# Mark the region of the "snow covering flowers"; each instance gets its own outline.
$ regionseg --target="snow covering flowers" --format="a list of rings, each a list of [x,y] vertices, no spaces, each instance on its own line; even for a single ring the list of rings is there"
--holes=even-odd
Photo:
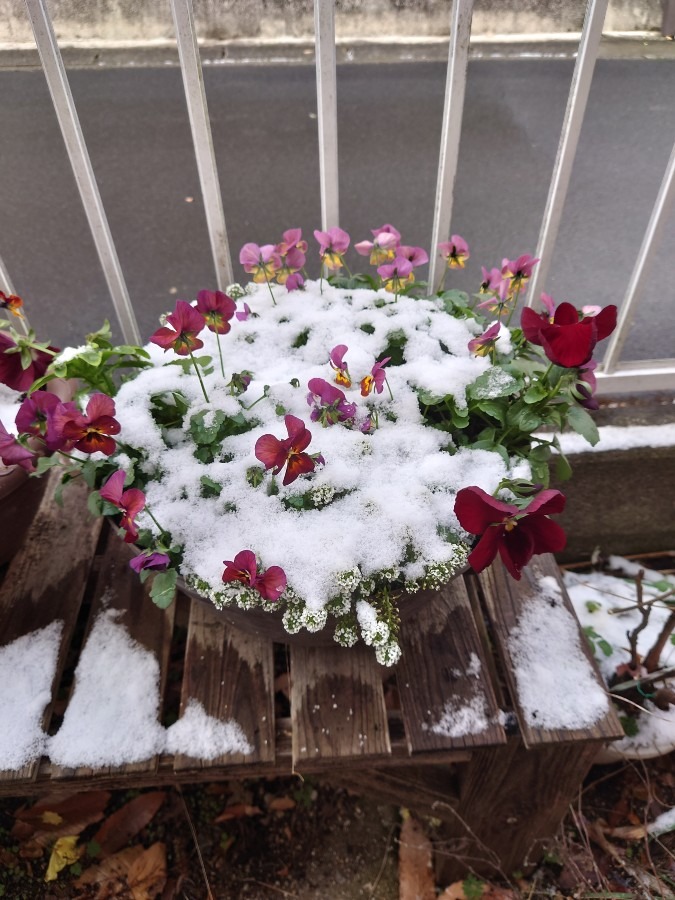
[[[480,571],[498,555],[516,579],[533,554],[560,549],[565,535],[548,516],[563,509],[563,495],[548,488],[550,458],[565,462],[557,433],[568,424],[594,443],[598,433],[587,411],[596,403],[593,347],[615,327],[613,307],[578,310],[544,296],[544,312],[524,311],[520,328],[510,326],[516,303],[538,260],[525,253],[481,270],[473,296],[455,289],[431,291],[414,271],[429,262],[426,250],[404,241],[397,227],[387,222],[353,248],[374,267],[366,275],[349,271],[350,234],[337,227],[313,232],[318,244],[311,253],[299,227],[285,230],[277,243],[243,245],[238,259],[253,283],[200,291],[192,301],[179,300],[144,348],[113,345],[108,326],[88,337],[85,345],[59,353],[29,335],[0,331],[0,379],[17,395],[16,412],[0,431],[0,458],[28,471],[62,467],[65,481],[81,474],[92,489],[91,508],[112,519],[139,551],[132,567],[151,582],[151,596],[161,607],[170,603],[178,578],[216,605],[277,610],[288,632],[332,627],[336,640],[348,647],[360,636],[386,665],[398,659],[398,608],[408,593],[440,587],[469,563]],[[471,259],[467,241],[457,234],[434,249],[446,259],[444,279]],[[79,387],[72,403],[49,398],[41,388],[56,377],[78,379]]]

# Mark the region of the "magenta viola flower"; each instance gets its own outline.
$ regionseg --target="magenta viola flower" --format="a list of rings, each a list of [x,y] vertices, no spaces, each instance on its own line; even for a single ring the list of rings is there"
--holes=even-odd
[[[414,276],[412,273],[413,264],[409,260],[402,257],[396,257],[392,263],[381,265],[377,270],[378,274],[382,277],[385,289],[393,293],[397,294],[403,290],[408,285],[414,282]]]
[[[0,330],[0,382],[17,391],[24,392],[30,388],[34,381],[43,375],[53,358],[53,354],[23,344],[19,345],[8,335]],[[49,350],[56,351],[51,346]]]
[[[594,395],[597,385],[597,379],[595,375],[595,371],[598,365],[596,361],[591,360],[578,370],[578,380],[572,392],[576,397],[580,405],[589,410],[595,410],[599,409],[599,404]]]
[[[302,230],[299,228],[295,228],[284,231],[282,245],[288,248],[293,248],[299,250],[301,253],[306,254],[308,247],[307,241],[302,238]]]
[[[39,390],[24,399],[16,416],[16,424],[18,432],[29,434],[43,438],[47,433],[49,417],[60,403],[58,396],[43,390]]]
[[[400,245],[397,249],[396,254],[397,257],[407,259],[411,264],[414,269],[429,262],[429,258],[427,253],[423,248],[417,247]]]
[[[519,290],[523,287],[525,282],[531,278],[533,271],[535,265],[539,262],[539,258],[534,258],[528,254],[524,254],[513,260],[504,258],[502,262],[502,275],[510,279],[513,290]]]
[[[82,413],[73,402],[59,403],[48,415],[47,441],[50,449],[69,449],[74,448],[85,453],[101,452],[108,456],[115,452],[116,443],[112,436],[120,433],[120,426],[115,417],[115,402],[109,397],[101,393],[92,395],[87,404],[86,413]]]
[[[136,516],[145,508],[145,495],[141,490],[134,488],[124,491],[124,484],[126,476],[124,470],[117,470],[99,491],[101,497],[119,509],[122,514],[120,526],[126,532],[124,539],[128,544],[136,541],[139,533],[135,521]]]
[[[347,345],[340,344],[335,346],[330,353],[330,365],[336,371],[335,379],[336,383],[348,388],[352,386],[352,382],[347,364],[344,360],[344,356],[348,349]]]
[[[511,299],[510,286],[510,279],[501,279],[501,275],[496,287],[491,292],[491,296],[487,299],[478,303],[477,308],[484,309],[499,316],[503,313],[508,306]],[[481,293],[487,293],[487,291],[483,291],[481,287]]]
[[[299,272],[294,272],[290,274],[286,280],[285,285],[288,291],[291,292],[299,289],[303,287],[305,282],[303,275]]]
[[[371,373],[363,378],[360,384],[362,396],[366,397],[374,390],[378,393],[382,393],[384,385],[386,381],[386,375],[384,371],[384,367],[392,358],[388,357],[375,363],[371,370]]]
[[[299,273],[306,263],[307,242],[302,239],[302,232],[299,228],[286,230],[283,235],[283,240],[277,245],[276,250],[280,260],[280,264],[276,274],[277,283],[285,284],[289,291],[296,290],[304,284],[304,279]]]
[[[222,576],[223,583],[239,582],[256,590],[265,600],[276,601],[280,598],[286,588],[287,578],[282,568],[278,566],[272,566],[258,575],[257,559],[252,550],[243,550],[236,555],[233,561],[224,561],[225,569]]]
[[[196,309],[202,316],[209,330],[218,334],[227,334],[231,329],[230,321],[236,312],[236,304],[225,292],[201,290],[197,296]]]
[[[282,483],[288,485],[301,475],[314,471],[316,461],[308,454],[304,452],[311,441],[311,433],[300,419],[288,413],[284,419],[288,435],[286,439],[281,440],[270,434],[264,435],[258,439],[255,445],[255,456],[267,469],[271,469],[274,474],[278,474],[286,465],[286,470]]]
[[[0,420],[0,459],[5,466],[12,466],[16,465],[22,468],[28,472],[34,471],[35,467],[34,463],[35,455],[33,452],[22,446],[14,435],[9,433]]]
[[[564,302],[556,306],[552,317],[548,305],[545,313],[537,313],[529,307],[523,309],[521,315],[521,327],[527,340],[537,345],[542,346],[547,357],[551,362],[564,368],[573,368],[584,365],[590,360],[597,342],[609,336],[616,326],[617,307],[613,305],[607,306],[596,315],[590,316],[580,316],[576,308],[570,303]]]
[[[457,495],[454,509],[460,524],[466,531],[481,538],[467,559],[476,573],[484,570],[499,554],[508,571],[516,580],[520,580],[522,569],[535,554],[562,551],[566,542],[565,533],[559,525],[548,518],[550,514],[562,513],[565,505],[565,496],[558,490],[542,490],[524,509],[498,500],[478,487],[473,486],[461,489]]]
[[[379,229],[372,230],[374,241],[363,241],[356,244],[354,248],[360,255],[369,256],[369,261],[371,265],[380,265],[394,259],[397,254],[397,250],[400,240],[400,233],[390,225],[386,225]]]
[[[482,281],[480,287],[480,293],[488,293],[499,290],[504,280],[500,269],[494,267],[490,270],[483,266],[482,267]]]
[[[473,353],[477,356],[487,356],[494,348],[499,337],[500,327],[500,323],[496,322],[491,326],[481,335],[469,341],[468,346],[469,351]]]
[[[252,280],[256,283],[270,282],[282,263],[274,245],[265,245],[261,247],[254,243],[247,243],[241,248],[239,260],[247,273],[252,275]]]
[[[166,350],[172,349],[177,355],[186,356],[190,354],[195,350],[203,347],[203,342],[196,337],[204,328],[206,324],[204,317],[199,311],[183,300],[178,300],[173,313],[169,314],[166,319],[170,327],[161,327],[152,335],[149,340]]]
[[[168,567],[170,563],[170,559],[168,555],[161,552],[146,550],[136,556],[129,562],[129,566],[139,575],[142,571],[165,571]]]
[[[250,308],[248,304],[244,302],[244,307],[242,311],[236,311],[235,315],[238,321],[246,321],[252,313]]]
[[[308,381],[309,392],[307,396],[307,403],[313,407],[310,416],[311,420],[320,422],[324,427],[353,420],[356,414],[356,404],[347,402],[345,395],[340,389],[320,378],[313,378]]]
[[[464,268],[466,261],[470,256],[469,246],[465,240],[460,235],[451,235],[450,241],[442,242],[437,245],[442,257],[446,260],[448,268]]]
[[[344,230],[338,227],[334,227],[325,232],[314,230],[314,237],[318,241],[322,265],[331,271],[337,271],[344,265],[343,257],[349,246],[350,242],[350,237]]]

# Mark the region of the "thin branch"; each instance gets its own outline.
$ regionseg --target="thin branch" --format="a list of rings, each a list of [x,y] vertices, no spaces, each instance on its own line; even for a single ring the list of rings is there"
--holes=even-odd
[[[631,669],[638,670],[640,663],[640,659],[637,648],[637,641],[639,633],[646,628],[649,620],[650,608],[645,608],[643,597],[643,585],[644,571],[642,568],[635,577],[635,583],[637,594],[637,606],[641,613],[642,617],[641,621],[632,632],[625,632],[629,642],[631,658]]]
[[[659,666],[660,658],[671,635],[675,629],[675,611],[671,612],[662,629],[655,643],[645,657],[644,662],[645,667],[650,674],[656,672]]]
[[[195,829],[183,793],[182,789],[180,784],[176,784],[176,788],[180,796],[185,814],[192,834],[194,845],[195,845],[204,880],[207,888],[207,900],[216,900],[211,890],[208,876]]]

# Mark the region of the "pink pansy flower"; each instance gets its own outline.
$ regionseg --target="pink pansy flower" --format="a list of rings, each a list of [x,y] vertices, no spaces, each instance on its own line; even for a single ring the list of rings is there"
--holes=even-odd
[[[152,334],[149,340],[161,347],[165,352],[171,348],[179,356],[187,356],[197,349],[203,347],[203,342],[196,337],[204,328],[206,324],[204,317],[199,311],[183,300],[177,300],[174,312],[165,317],[170,327],[162,327]]]
[[[344,254],[348,248],[350,243],[350,237],[345,231],[338,227],[332,227],[326,233],[315,229],[314,236],[319,243],[321,260],[322,264],[330,271],[336,271],[342,267]]]
[[[252,280],[256,283],[263,283],[272,279],[281,265],[281,261],[274,245],[265,245],[261,247],[254,243],[247,243],[241,248],[239,260],[247,273],[253,275]]]
[[[308,242],[302,239],[302,230],[299,228],[287,229],[283,234],[283,242],[286,246],[295,248],[304,254],[308,251]]]
[[[427,252],[422,248],[418,247],[406,246],[401,245],[397,248],[396,255],[398,257],[406,259],[411,262],[413,268],[416,268],[429,262],[429,258]]]
[[[139,533],[135,521],[136,516],[145,508],[145,495],[141,490],[134,488],[124,491],[124,484],[126,476],[124,470],[117,470],[107,481],[99,493],[102,498],[118,508],[122,514],[120,526],[126,532],[124,539],[128,544],[136,541]]]
[[[495,558],[498,553],[509,572],[516,580],[520,580],[522,569],[535,554],[562,551],[566,542],[565,533],[558,524],[549,519],[548,515],[562,512],[565,505],[565,496],[557,490],[543,490],[523,509],[496,499],[478,487],[472,486],[460,490],[457,495],[454,509],[460,524],[469,533],[480,536],[480,540],[469,555],[468,560],[474,571],[479,572],[486,568]]]
[[[607,306],[594,316],[580,316],[576,308],[570,303],[564,302],[556,306],[552,317],[548,306],[546,312],[539,314],[527,306],[523,309],[521,315],[521,327],[527,340],[542,347],[548,359],[555,364],[565,368],[573,368],[584,365],[590,360],[597,342],[609,336],[616,326],[617,307],[613,305]]]
[[[7,385],[11,389],[22,392],[27,391],[35,381],[43,375],[53,358],[53,355],[34,348],[24,348],[20,351],[15,341],[8,335],[0,330],[0,383]],[[25,361],[28,360],[28,365],[24,368]],[[50,350],[57,350],[50,346]]]
[[[383,265],[377,268],[377,272],[383,279],[385,289],[393,293],[397,294],[401,291],[408,285],[414,282],[414,276],[412,273],[413,266],[410,260],[400,257],[396,257],[392,263]]]
[[[225,292],[201,290],[197,296],[196,310],[202,315],[209,330],[218,334],[227,334],[231,329],[229,322],[235,314],[236,304]]]
[[[112,436],[120,433],[120,425],[114,417],[115,405],[113,399],[102,393],[97,393],[90,396],[85,413],[81,412],[73,402],[59,403],[48,415],[48,446],[59,449],[74,448],[86,453],[100,452],[108,456],[115,452],[116,443]]]
[[[244,302],[244,307],[242,311],[236,311],[235,315],[238,321],[246,321],[252,313],[250,308],[248,304]]]
[[[494,267],[490,270],[483,266],[482,267],[482,281],[480,287],[480,293],[486,293],[499,290],[501,285],[504,280],[500,269]]]
[[[502,275],[511,279],[513,289],[518,290],[522,288],[527,280],[531,277],[534,267],[539,261],[528,254],[524,254],[513,260],[504,258],[502,262]]]
[[[378,238],[384,235],[393,235],[397,244],[401,241],[401,233],[392,225],[386,222],[384,225],[371,231],[374,237]]]
[[[438,243],[438,249],[442,256],[447,262],[448,268],[463,268],[467,260],[470,256],[469,248],[467,243],[460,235],[451,235],[450,241]]]
[[[287,578],[282,568],[278,566],[272,566],[258,575],[256,555],[250,550],[243,550],[236,555],[233,561],[224,561],[225,569],[222,576],[223,583],[238,582],[257,590],[265,600],[276,601],[280,598],[286,588]]]
[[[170,563],[169,555],[155,551],[145,550],[129,562],[129,566],[138,574],[142,571],[146,570],[151,571],[163,571],[167,569]]]
[[[586,316],[595,316],[602,312],[602,308],[598,305],[586,305],[581,308],[582,313]]]
[[[307,403],[313,407],[310,415],[311,421],[319,421],[324,427],[353,420],[356,414],[356,404],[346,402],[346,396],[340,389],[320,378],[313,378],[308,381],[309,392],[307,396]]]
[[[383,226],[383,228],[373,231],[374,241],[362,241],[355,245],[355,249],[360,255],[369,256],[369,261],[371,265],[380,265],[395,258],[398,245],[400,238],[400,234],[396,231],[387,231],[383,229],[392,226]]]
[[[364,377],[360,383],[361,391],[361,395],[365,397],[369,395],[374,390],[378,393],[382,393],[386,377],[384,370],[384,366],[392,359],[388,357],[380,361],[375,363],[371,370],[370,374]]]
[[[289,292],[300,289],[304,286],[304,278],[300,272],[295,272],[288,276],[285,285]]]
[[[43,438],[47,432],[49,415],[53,412],[60,403],[58,396],[43,390],[37,390],[23,401],[16,416],[16,424],[18,432],[30,434]]]
[[[294,244],[283,241],[276,248],[280,261],[280,265],[276,273],[276,278],[278,283],[286,285],[290,291],[296,288],[287,286],[290,278],[294,278],[291,285],[297,285],[297,278],[292,277],[298,273],[305,265],[306,259],[305,252]],[[299,228],[292,231],[301,235]],[[306,248],[307,245],[305,241],[300,242]]]
[[[9,433],[0,420],[0,459],[5,466],[11,466],[16,465],[24,469],[28,472],[34,471],[35,467],[34,462],[35,454],[20,444],[15,436]]]
[[[494,347],[499,336],[500,328],[500,323],[496,322],[491,326],[481,335],[469,341],[468,345],[468,349],[477,356],[487,356]]]
[[[335,379],[336,383],[341,385],[347,388],[351,387],[352,383],[347,364],[344,360],[344,356],[348,349],[347,345],[340,344],[334,347],[330,353],[330,365],[336,371]]]
[[[287,439],[281,440],[270,434],[264,435],[258,439],[255,445],[255,456],[268,470],[272,468],[273,474],[278,474],[286,465],[286,470],[282,483],[287,486],[302,474],[306,474],[313,471],[315,467],[315,460],[308,454],[304,452],[311,441],[311,433],[300,419],[288,413],[284,419],[288,435]]]
[[[510,279],[501,279],[501,275],[497,286],[492,292],[492,296],[488,299],[480,302],[477,306],[478,308],[485,309],[500,316],[506,309],[510,299]],[[486,292],[481,289],[481,294]]]

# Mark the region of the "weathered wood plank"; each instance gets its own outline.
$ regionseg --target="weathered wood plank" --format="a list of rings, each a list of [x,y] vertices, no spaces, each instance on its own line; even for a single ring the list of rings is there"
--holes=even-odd
[[[41,726],[46,731],[52,714],[55,695],[63,672],[67,650],[71,640],[84,594],[102,522],[88,514],[86,503],[87,493],[85,484],[73,483],[63,493],[63,508],[53,503],[53,494],[60,476],[52,472],[43,500],[21,549],[13,559],[0,589],[0,640],[4,646],[22,636],[46,627],[57,620],[63,623],[60,648],[52,685],[52,700],[46,705]],[[15,771],[0,772],[0,782],[21,782],[35,777],[39,762]],[[11,690],[11,685],[5,684],[0,690]]]
[[[421,606],[415,618],[407,621],[401,635],[402,656],[396,674],[401,706],[410,752],[495,745],[507,741],[499,720],[500,713],[492,686],[484,651],[480,641],[463,578],[457,578],[441,590],[431,595],[429,602]]]
[[[497,561],[480,574],[479,578],[487,613],[491,623],[496,644],[525,745],[531,747],[543,744],[559,744],[577,741],[607,741],[622,737],[623,731],[611,703],[607,702],[606,711],[592,726],[579,728],[549,728],[536,725],[524,710],[519,695],[516,655],[511,637],[522,618],[524,611],[533,604],[561,605],[577,624],[574,645],[568,648],[569,653],[583,653],[589,664],[587,684],[560,685],[560,696],[572,689],[577,692],[582,704],[585,691],[597,691],[598,685],[604,691],[605,687],[587,642],[581,632],[554,558],[550,553],[533,557],[531,562],[523,571],[521,581],[516,581],[510,577],[501,563]],[[559,634],[542,635],[542,641],[550,641],[551,652],[566,653]],[[542,579],[554,579],[547,584],[559,586],[554,596],[544,589]],[[555,698],[542,698],[542,702],[555,703]]]
[[[208,715],[222,721],[233,720],[240,726],[252,749],[250,754],[227,754],[211,760],[198,760],[182,755],[176,755],[175,771],[182,776],[185,770],[273,762],[275,755],[274,688],[273,644],[257,636],[246,634],[224,622],[218,615],[218,611],[207,603],[193,600],[191,606],[181,698],[181,714],[191,699],[197,700]]]
[[[130,638],[155,655],[159,665],[159,716],[167,680],[169,655],[174,623],[175,603],[165,610],[158,608],[149,597],[149,583],[142,585],[137,575],[128,565],[134,552],[110,530],[92,593],[92,602],[83,649],[97,619],[103,612],[112,610],[117,613],[116,621],[128,631]],[[98,770],[85,766],[74,769],[53,765],[52,770],[52,779],[73,778],[84,783],[96,773],[122,776],[133,773],[154,771],[159,763],[156,755],[142,761]],[[133,703],[135,685],[129,685],[129,703]],[[115,689],[123,693],[128,685],[120,682]],[[71,699],[77,687],[77,673],[76,669],[74,689],[71,693]]]
[[[323,761],[390,755],[391,749],[384,698],[381,672],[376,662],[372,648],[358,644],[349,650],[337,646],[321,648],[293,647],[291,659],[291,697],[293,765],[301,770],[305,762],[319,759]]]

